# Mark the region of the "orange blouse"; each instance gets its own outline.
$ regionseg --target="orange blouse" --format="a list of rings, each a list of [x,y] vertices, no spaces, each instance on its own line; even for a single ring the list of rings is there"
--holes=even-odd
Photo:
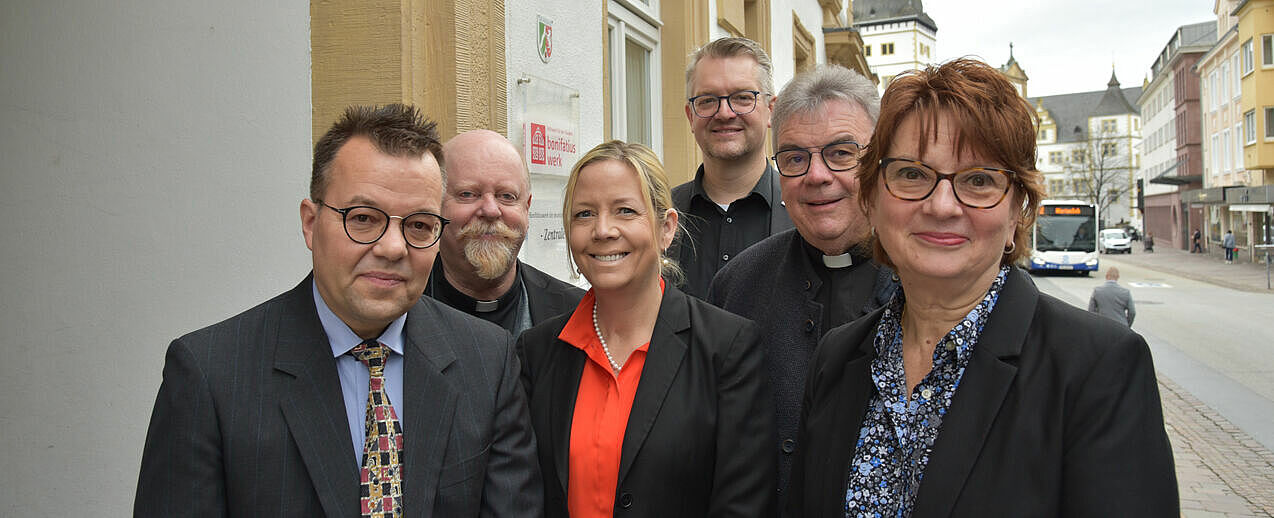
[[[617,377],[613,371],[597,337],[593,323],[594,292],[589,289],[557,338],[580,349],[587,355],[576,398],[570,432],[567,501],[569,515],[573,518],[613,517],[624,435],[649,346],[649,342],[636,349],[625,362]],[[664,286],[662,278],[660,284],[662,290]]]

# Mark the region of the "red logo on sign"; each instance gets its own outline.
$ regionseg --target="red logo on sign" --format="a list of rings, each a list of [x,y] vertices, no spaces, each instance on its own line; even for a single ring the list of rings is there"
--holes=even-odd
[[[533,164],[543,165],[546,164],[546,130],[544,125],[531,123],[531,148],[530,159]]]

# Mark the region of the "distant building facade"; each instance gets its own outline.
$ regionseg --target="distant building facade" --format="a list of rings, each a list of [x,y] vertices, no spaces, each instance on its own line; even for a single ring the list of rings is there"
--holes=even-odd
[[[1217,22],[1218,40],[1199,60],[1193,69],[1200,79],[1202,106],[1203,187],[1183,193],[1186,202],[1202,211],[1202,228],[1207,240],[1215,245],[1228,230],[1234,233],[1237,246],[1244,251],[1239,258],[1258,259],[1254,245],[1271,242],[1271,222],[1274,214],[1274,111],[1274,0],[1217,0],[1214,6]]]
[[[1101,205],[1099,217],[1105,226],[1128,225],[1141,227],[1141,216],[1135,209],[1135,184],[1132,173],[1140,168],[1142,132],[1140,112],[1128,100],[1141,97],[1142,87],[1122,88],[1113,71],[1106,90],[1026,98],[1035,107],[1037,119],[1037,169],[1044,174],[1048,197],[1053,198],[1089,200]],[[1022,67],[1010,56],[1010,62],[1001,68],[1002,72],[1017,70],[1025,77]],[[1022,91],[1027,91],[1024,78],[1021,82]]]
[[[1151,67],[1152,77],[1137,102],[1143,120],[1142,165],[1136,176],[1136,188],[1141,189],[1141,206],[1143,218],[1143,233],[1154,235],[1157,246],[1188,249],[1193,226],[1201,224],[1202,210],[1189,208],[1181,199],[1182,192],[1202,188],[1203,170],[1199,78],[1189,70],[1216,41],[1216,23],[1210,21],[1177,27]]]
[[[866,61],[879,78],[879,88],[882,95],[892,78],[905,71],[922,68],[936,60],[937,25],[931,17],[924,12],[922,0],[857,0],[852,2],[852,27],[861,34]]]

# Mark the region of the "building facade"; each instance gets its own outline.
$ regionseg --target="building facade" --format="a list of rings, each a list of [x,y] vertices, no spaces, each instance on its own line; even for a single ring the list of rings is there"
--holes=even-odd
[[[836,63],[874,78],[864,53],[866,47],[844,0],[606,0],[599,2],[524,0],[465,0],[403,4],[379,0],[351,5],[311,2],[314,138],[350,103],[410,102],[438,117],[443,138],[474,128],[489,128],[507,135],[526,155],[532,174],[531,228],[522,258],[562,278],[569,276],[560,216],[561,194],[572,164],[587,150],[607,139],[644,143],[657,151],[674,183],[690,180],[702,158],[684,113],[686,56],[708,41],[725,36],[744,36],[761,43],[774,61],[774,85],[777,90],[798,73],[822,63]]]
[[[852,3],[852,27],[862,35],[863,49],[867,62],[880,79],[878,85],[882,94],[893,77],[908,70],[922,68],[936,60],[937,23],[924,11],[922,0],[857,0]]]
[[[1037,119],[1037,169],[1044,174],[1048,196],[1055,199],[1081,199],[1098,204],[1099,216],[1103,226],[1141,226],[1141,215],[1136,211],[1133,173],[1140,168],[1142,133],[1140,112],[1128,100],[1141,97],[1142,87],[1121,88],[1114,71],[1105,90],[1026,98],[1035,107]],[[1022,69],[1015,61],[1001,69]],[[1021,85],[1024,92],[1027,83],[1023,80]]]
[[[1257,260],[1257,245],[1270,242],[1274,176],[1274,89],[1274,0],[1217,0],[1213,7],[1217,20],[1218,41],[1199,60],[1193,69],[1199,78],[1203,112],[1202,122],[1203,188],[1186,192],[1183,196],[1192,207],[1202,211],[1202,230],[1208,243],[1218,244],[1226,231],[1234,232],[1241,259]]]
[[[1145,87],[1137,103],[1143,119],[1142,164],[1136,175],[1136,187],[1141,190],[1139,201],[1143,217],[1143,233],[1154,236],[1157,246],[1188,249],[1191,222],[1201,221],[1202,211],[1196,208],[1193,213],[1181,198],[1182,191],[1202,188],[1202,140],[1200,136],[1199,79],[1188,71],[1216,40],[1216,23],[1209,21],[1178,27],[1173,33],[1151,67],[1152,78]]]

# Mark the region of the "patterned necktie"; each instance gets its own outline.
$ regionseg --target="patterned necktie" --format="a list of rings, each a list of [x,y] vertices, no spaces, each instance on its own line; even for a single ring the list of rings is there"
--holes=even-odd
[[[374,340],[368,340],[351,349],[351,354],[370,368],[370,385],[365,421],[366,433],[361,471],[361,501],[362,517],[401,517],[402,485],[402,443],[403,439],[401,425],[385,390],[384,368],[390,351],[386,346]]]

